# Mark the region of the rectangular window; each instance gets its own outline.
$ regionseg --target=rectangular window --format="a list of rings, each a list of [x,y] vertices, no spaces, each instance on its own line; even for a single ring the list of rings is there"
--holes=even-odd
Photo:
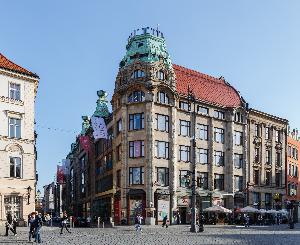
[[[200,124],[196,125],[199,127],[197,127],[198,131],[197,129],[198,133],[198,138],[202,140],[208,140],[208,125]]]
[[[270,193],[265,193],[265,205],[267,209],[270,209],[271,208],[272,200],[272,194]]]
[[[259,163],[260,161],[260,148],[255,148],[255,154],[254,159],[255,163]]]
[[[208,149],[204,149],[200,148],[199,150],[199,147],[196,151],[196,162],[202,164],[208,164]]]
[[[281,136],[280,138],[281,134],[280,136],[280,130],[275,130],[275,140],[276,142],[280,142],[281,140]]]
[[[190,121],[180,120],[180,135],[185,136],[190,136]]]
[[[255,124],[255,136],[260,137],[260,125],[259,124]]]
[[[180,187],[189,187],[191,182],[190,175],[189,171],[185,170],[180,170],[179,180],[180,184]]]
[[[218,128],[215,127],[214,130],[214,141],[220,143],[224,143],[224,129]]]
[[[243,145],[243,133],[238,131],[235,131],[234,134],[234,144],[237,145],[241,145],[239,146]]]
[[[155,141],[155,147],[156,149],[155,154],[156,152],[155,156],[159,158],[169,159],[169,142],[161,141]]]
[[[217,190],[224,190],[224,175],[222,174],[214,174],[214,189]]]
[[[121,144],[117,146],[117,161],[121,161],[121,157],[122,151]]]
[[[216,166],[224,166],[224,152],[220,151],[214,151],[214,161]]]
[[[13,118],[9,118],[9,137],[12,138],[17,138],[17,139],[21,138],[21,120],[19,119]]]
[[[121,187],[121,170],[118,170],[116,174],[117,174],[116,183],[117,187]]]
[[[21,99],[20,96],[20,84],[12,83],[10,83],[9,99],[10,98],[15,100],[19,100]]]
[[[260,193],[258,192],[253,192],[253,204],[256,206],[260,206]]]
[[[270,165],[271,163],[271,150],[266,150],[266,164]]]
[[[221,111],[215,110],[214,113],[214,117],[218,119],[225,119],[225,113]]]
[[[208,115],[209,113],[209,109],[206,107],[201,106],[197,106],[197,109],[198,113],[205,114],[203,115]]]
[[[208,188],[208,173],[206,172],[198,172],[197,175],[198,175],[197,178],[197,186],[205,190],[209,189]]]
[[[129,170],[129,181],[130,185],[143,185],[144,183],[144,167],[130,167]]]
[[[260,183],[260,178],[259,173],[260,175],[259,170],[254,170],[254,183],[255,185],[259,185]]]
[[[281,153],[280,152],[276,152],[276,165],[280,167],[281,165],[282,167],[281,158]]]
[[[243,177],[241,176],[234,176],[235,190],[236,191],[243,191]]]
[[[158,185],[163,186],[169,186],[169,170],[168,168],[160,167],[158,168],[157,169],[157,181]]]
[[[272,184],[272,173],[270,171],[266,171],[266,175],[265,180],[266,185],[269,186]]]
[[[169,131],[169,116],[166,115],[156,114],[156,125],[157,125],[156,129],[160,131],[170,132]]]
[[[190,107],[188,102],[183,101],[179,101],[179,105],[180,109],[184,110],[189,111],[189,109]]]
[[[291,164],[289,164],[288,169],[288,175],[291,176]]]
[[[281,187],[282,180],[281,182],[282,175],[282,171],[278,171],[280,172],[276,172],[275,177],[275,181],[276,187]]]
[[[10,177],[17,178],[21,178],[21,158],[17,157],[10,157]]]
[[[243,166],[243,154],[234,154],[234,164],[235,168],[242,168]]]
[[[122,130],[122,119],[119,119],[117,122],[117,134],[119,134]]]
[[[241,112],[236,112],[235,115],[235,121],[238,122],[243,123],[243,116]]]
[[[129,157],[132,158],[144,157],[144,141],[129,141]]]
[[[144,129],[144,113],[138,113],[134,114],[129,114],[129,130],[139,130]]]
[[[189,162],[190,160],[190,146],[186,146],[180,145],[182,146],[178,146],[180,147],[179,154],[179,160],[182,161]]]
[[[267,127],[265,129],[265,138],[266,140],[270,140],[271,139],[270,134],[270,129],[271,128]]]
[[[291,157],[292,155],[292,148],[289,144],[288,149],[288,157]]]

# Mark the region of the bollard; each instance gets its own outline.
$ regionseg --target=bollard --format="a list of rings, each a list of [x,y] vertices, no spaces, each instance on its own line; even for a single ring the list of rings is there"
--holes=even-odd
[[[70,228],[73,228],[73,219],[71,215],[70,218]]]
[[[102,228],[104,228],[104,222],[102,222]]]
[[[100,228],[100,217],[98,217],[97,222],[97,228]]]

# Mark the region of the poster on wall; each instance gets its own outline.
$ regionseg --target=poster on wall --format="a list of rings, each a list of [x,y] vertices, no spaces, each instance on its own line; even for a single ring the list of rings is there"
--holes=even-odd
[[[190,197],[188,196],[181,196],[183,197],[178,197],[178,200],[177,205],[179,206],[183,206],[187,207],[190,206],[191,202]]]
[[[158,200],[158,221],[163,221],[163,219],[166,215],[167,216],[169,220],[169,209],[170,201],[166,200]]]

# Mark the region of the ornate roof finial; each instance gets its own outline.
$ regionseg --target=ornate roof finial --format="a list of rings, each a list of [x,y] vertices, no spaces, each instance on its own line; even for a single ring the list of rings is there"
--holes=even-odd
[[[96,103],[97,104],[95,112],[94,111],[93,116],[105,118],[109,116],[109,112],[107,102],[108,104],[107,97],[107,93],[103,90],[99,90],[98,92],[97,90],[98,99]]]
[[[82,116],[82,121],[83,119],[82,126],[81,135],[85,135],[87,131],[90,126],[90,120],[88,116]]]

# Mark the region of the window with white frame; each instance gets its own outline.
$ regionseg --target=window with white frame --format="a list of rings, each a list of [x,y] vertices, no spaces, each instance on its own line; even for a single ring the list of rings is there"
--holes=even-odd
[[[180,145],[179,148],[179,160],[182,161],[189,162],[190,160],[190,146],[188,146]]]
[[[157,93],[157,102],[164,104],[169,104],[169,97],[167,93],[165,92],[161,91]]]
[[[140,70],[136,70],[132,73],[131,78],[138,78],[145,77],[145,75],[144,71]]]
[[[236,191],[243,191],[243,177],[241,176],[234,176],[235,190]]]
[[[204,115],[208,115],[209,113],[209,109],[207,107],[201,106],[198,105],[197,108],[198,113],[200,113]]]
[[[10,177],[17,178],[21,178],[22,176],[22,169],[21,158],[19,157],[10,157]]]
[[[242,168],[243,164],[243,154],[234,154],[234,164],[235,168]]]
[[[277,142],[281,142],[281,137],[280,130],[275,130],[275,141]]]
[[[119,119],[117,122],[117,134],[119,134],[122,130],[122,119]]]
[[[155,147],[156,151],[154,152],[157,154],[155,154],[157,158],[160,158],[169,159],[169,142],[161,141],[155,141]]]
[[[183,110],[189,111],[190,107],[188,102],[184,101],[179,101],[179,108]]]
[[[243,133],[238,131],[235,131],[234,134],[234,143],[235,145],[239,145],[239,146],[243,145]]]
[[[163,186],[169,186],[169,168],[162,167],[158,167],[157,170],[157,181],[158,185]]]
[[[270,140],[271,139],[270,132],[270,127],[267,126],[265,129],[265,138],[266,140]]]
[[[190,172],[187,170],[180,170],[179,173],[180,173],[179,176],[179,181],[180,187],[189,187],[190,185]]]
[[[180,120],[180,135],[185,136],[190,136],[190,121]]]
[[[224,129],[220,128],[216,128],[215,126],[214,131],[214,141],[220,143],[224,143]]]
[[[224,152],[220,151],[214,151],[214,161],[216,166],[224,166]]]
[[[225,119],[225,113],[223,111],[215,110],[214,113],[214,117],[218,119]]]
[[[271,158],[271,150],[269,149],[267,150],[266,151],[266,164],[270,165],[272,161]]]
[[[129,130],[139,130],[144,129],[144,113],[138,113],[134,114],[129,114]]]
[[[214,174],[214,189],[219,190],[224,190],[224,174]]]
[[[12,83],[10,83],[9,86],[9,98],[16,100],[21,100],[20,88],[20,84]]]
[[[208,172],[197,172],[197,187],[199,187],[205,190],[208,189]]]
[[[198,148],[196,151],[196,162],[202,164],[208,164],[208,149],[206,149]]]
[[[164,80],[165,79],[165,75],[163,71],[161,70],[160,70],[156,72],[156,78],[160,80]]]
[[[157,125],[156,129],[160,131],[170,132],[169,131],[169,116],[160,114],[156,114],[156,127]]]
[[[260,137],[260,125],[259,124],[255,124],[255,136]]]
[[[197,130],[198,132],[198,138],[202,140],[208,140],[208,125],[202,124],[198,124]]]
[[[130,93],[128,97],[128,103],[137,102],[141,102],[145,101],[145,93],[142,91],[135,91],[131,93]]]
[[[144,167],[130,167],[129,170],[129,181],[130,185],[143,185],[144,183]]]
[[[137,141],[129,141],[129,157],[132,158],[144,157],[144,141],[139,140]]]
[[[9,137],[12,138],[17,138],[17,139],[21,138],[21,119],[13,118],[9,118]]]
[[[11,195],[5,195],[4,197],[4,201],[5,213],[11,213],[12,216],[16,216],[17,219],[21,218],[21,196]]]

